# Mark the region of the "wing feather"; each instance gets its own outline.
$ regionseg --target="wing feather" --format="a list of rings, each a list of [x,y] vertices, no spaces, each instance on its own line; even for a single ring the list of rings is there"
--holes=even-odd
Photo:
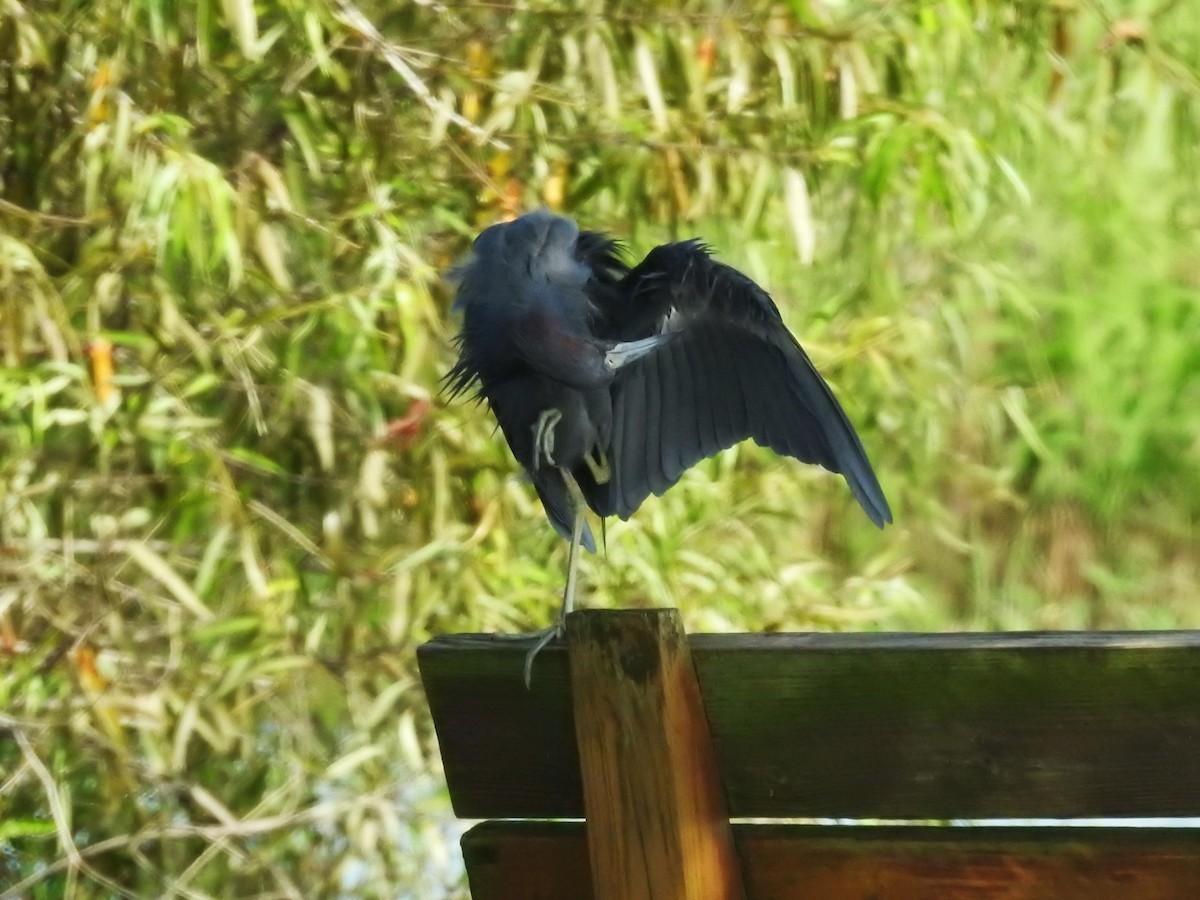
[[[662,439],[660,445],[660,456],[662,471],[668,484],[672,484],[680,478],[688,465],[679,452],[684,441],[686,428],[685,419],[691,410],[692,398],[690,372],[684,369],[686,365],[686,353],[676,351],[673,341],[661,354],[660,363],[661,389],[663,393],[661,416]]]
[[[618,489],[612,493],[612,511],[626,518],[652,493],[662,494],[694,463],[748,437],[780,453],[842,473],[859,503],[878,526],[891,521],[890,510],[861,443],[835,396],[784,324],[768,294],[740,272],[712,260],[703,246],[694,241],[660,246],[623,278],[613,307],[600,310],[610,324],[612,338],[635,341],[669,325],[680,337],[620,371],[614,390],[613,458]]]
[[[819,421],[821,427],[818,433],[829,459],[817,461],[826,468],[843,474],[853,494],[870,517],[878,523],[891,521],[891,513],[881,488],[859,437],[831,389],[818,372],[806,353],[796,344],[795,353],[788,357],[794,383],[803,388],[802,402]]]
[[[816,399],[822,398],[819,393],[814,397],[810,382],[811,374],[795,364],[791,348],[773,348],[772,358],[778,368],[774,375],[783,389],[777,400],[779,438],[786,447],[782,452],[837,472],[836,455],[831,449],[825,435],[830,419]]]
[[[613,444],[613,465],[618,486],[616,499],[620,509],[634,509],[650,493],[645,473],[645,462],[640,433],[646,428],[646,378],[640,376],[624,379],[624,389],[614,403],[614,414],[620,417],[623,423],[621,444]],[[650,362],[648,358],[633,364],[639,373]]]
[[[698,460],[692,449],[700,446],[700,427],[696,408],[703,399],[704,374],[689,354],[686,340],[673,342],[676,350],[673,354],[674,370],[678,377],[680,387],[673,418],[679,427],[669,451],[676,461],[675,468],[679,474],[675,476],[675,480]]]
[[[651,354],[644,369],[644,379],[646,407],[646,416],[640,433],[647,485],[652,494],[661,495],[671,484],[664,473],[661,448],[664,438],[670,439],[663,426],[663,406],[670,403],[671,397],[663,396],[661,370],[666,359],[663,353]]]
[[[738,440],[750,435],[749,410],[741,384],[740,366],[734,347],[734,335],[727,331],[711,329],[711,340],[716,352],[714,359],[721,375],[716,380],[716,392],[719,411],[723,418],[720,423],[723,434],[723,442],[728,439],[726,433],[736,435]]]
[[[699,395],[704,401],[695,405],[700,437],[701,459],[711,456],[745,436],[734,436],[727,433],[723,435],[717,418],[726,419],[725,410],[721,409],[718,382],[728,374],[722,371],[720,357],[714,345],[711,328],[696,328],[694,347],[699,358],[693,370],[703,371],[704,380]]]

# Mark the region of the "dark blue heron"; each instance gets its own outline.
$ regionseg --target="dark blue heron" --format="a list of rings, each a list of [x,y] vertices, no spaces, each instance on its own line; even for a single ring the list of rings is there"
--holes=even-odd
[[[526,681],[535,655],[557,632],[574,603],[579,545],[596,550],[584,511],[628,519],[651,493],[662,495],[691,465],[747,438],[780,453],[842,474],[856,499],[877,527],[892,521],[891,512],[859,438],[830,389],[785,324],[770,296],[747,276],[713,259],[703,242],[692,240],[658,246],[633,268],[623,262],[616,242],[601,233],[582,231],[568,219],[541,210],[484,230],[475,241],[471,258],[459,269],[456,307],[464,312],[457,362],[446,378],[452,396],[473,388],[489,404],[516,459],[529,476],[555,529],[570,541],[567,581],[558,624],[544,631],[526,659]]]

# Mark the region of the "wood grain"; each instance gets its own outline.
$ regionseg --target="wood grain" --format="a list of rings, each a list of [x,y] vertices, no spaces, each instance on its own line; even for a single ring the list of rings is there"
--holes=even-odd
[[[576,734],[579,750],[595,900],[742,900],[744,893],[724,798],[687,640],[678,613],[672,610],[615,612],[583,611],[568,617],[567,634]]]
[[[1200,832],[1184,829],[879,827],[794,825],[734,825],[734,835],[746,877],[747,900],[928,900],[1175,900],[1200,896]],[[490,822],[474,827],[462,840],[473,900],[511,900],[514,896],[534,900],[595,900],[589,878],[586,827],[582,823],[540,822]]]
[[[692,635],[690,646],[732,816],[916,819],[1001,817],[1200,816],[1200,633],[1196,632],[889,635]],[[565,648],[554,644],[539,657],[531,691],[522,685],[523,644],[478,635],[434,639],[419,649],[419,659],[455,809],[460,817],[582,817],[584,809]]]

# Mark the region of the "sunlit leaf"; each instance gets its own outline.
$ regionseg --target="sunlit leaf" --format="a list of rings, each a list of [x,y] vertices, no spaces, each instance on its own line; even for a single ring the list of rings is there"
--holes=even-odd
[[[176,570],[160,555],[143,542],[137,540],[128,542],[126,551],[130,559],[166,588],[184,608],[202,620],[210,620],[214,615]]]

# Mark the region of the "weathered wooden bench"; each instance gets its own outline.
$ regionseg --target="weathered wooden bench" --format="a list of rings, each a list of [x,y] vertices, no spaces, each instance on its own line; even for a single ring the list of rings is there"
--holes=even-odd
[[[1092,827],[966,823],[962,821],[1080,818],[1200,817],[1200,632],[984,634],[840,634],[684,635],[675,611],[579,611],[568,619],[566,646],[550,646],[536,662],[531,690],[522,681],[523,644],[477,635],[448,636],[425,644],[418,655],[456,815],[487,820],[466,832],[462,844],[473,900],[605,900],[977,898],[1133,900],[1200,897],[1200,829],[1185,827]],[[854,820],[846,824],[800,822],[796,819]]]

